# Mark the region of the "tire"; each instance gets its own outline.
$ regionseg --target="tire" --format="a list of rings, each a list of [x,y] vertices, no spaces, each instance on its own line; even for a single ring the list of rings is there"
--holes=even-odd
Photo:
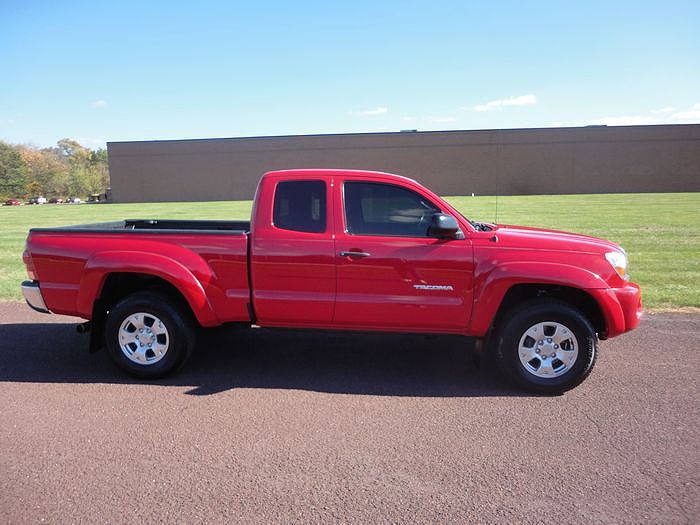
[[[589,321],[580,311],[564,303],[548,300],[542,300],[524,304],[511,311],[498,333],[496,353],[499,366],[503,373],[524,389],[531,392],[550,395],[560,394],[575,387],[584,381],[592,371],[597,355],[597,336]]]
[[[111,309],[105,323],[105,345],[111,358],[118,367],[135,377],[143,379],[153,379],[166,376],[184,364],[194,349],[196,335],[195,326],[188,311],[169,296],[156,292],[138,292],[123,299]]]

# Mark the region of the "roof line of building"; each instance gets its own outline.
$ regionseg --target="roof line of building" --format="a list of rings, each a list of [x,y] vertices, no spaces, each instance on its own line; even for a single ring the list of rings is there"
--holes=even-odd
[[[459,130],[410,130],[379,132],[328,133],[306,134],[271,135],[232,137],[221,137],[174,139],[139,140],[127,141],[108,141],[107,144],[157,143],[212,141],[277,139],[294,138],[339,137],[376,136],[420,134],[446,134],[469,133],[514,133],[538,131],[543,132],[567,130],[584,130],[601,129],[612,130],[620,128],[628,129],[633,128],[645,129],[650,128],[688,128],[696,127],[700,128],[700,124],[654,124],[649,125],[610,126],[602,125],[524,128],[506,128]]]

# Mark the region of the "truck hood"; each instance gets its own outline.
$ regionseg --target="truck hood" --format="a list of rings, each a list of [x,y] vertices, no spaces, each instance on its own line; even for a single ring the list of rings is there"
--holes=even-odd
[[[621,247],[610,241],[589,236],[561,231],[510,225],[489,225],[494,229],[489,233],[497,236],[499,244],[515,248],[562,251],[603,254],[612,250],[622,251]]]

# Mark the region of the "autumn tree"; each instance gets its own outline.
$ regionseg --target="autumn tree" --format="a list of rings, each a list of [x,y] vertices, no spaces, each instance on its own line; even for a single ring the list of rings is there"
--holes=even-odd
[[[19,150],[24,162],[27,184],[27,193],[31,195],[58,196],[65,194],[69,173],[69,163],[54,148],[38,149],[27,146],[18,146]]]
[[[106,148],[92,150],[71,139],[61,139],[55,147],[41,149],[28,145],[12,145],[0,141],[0,198],[38,196],[55,197],[86,196],[97,193],[103,193],[109,185],[109,174]]]

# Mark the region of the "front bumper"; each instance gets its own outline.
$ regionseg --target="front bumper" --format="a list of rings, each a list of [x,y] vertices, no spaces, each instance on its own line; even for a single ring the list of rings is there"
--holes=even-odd
[[[641,297],[641,290],[639,286],[633,283],[630,283],[623,287],[613,289],[624,315],[625,321],[625,331],[630,331],[638,326],[643,315],[643,311]]]
[[[50,313],[44,301],[39,285],[38,281],[24,281],[21,285],[23,295],[28,305],[35,310],[42,313]]]
[[[639,325],[643,312],[641,297],[641,291],[638,285],[634,283],[627,283],[626,285],[618,288],[599,289],[589,290],[590,294],[596,299],[601,309],[606,321],[606,329],[605,333],[601,334],[601,339],[605,339],[619,335],[635,328]]]

